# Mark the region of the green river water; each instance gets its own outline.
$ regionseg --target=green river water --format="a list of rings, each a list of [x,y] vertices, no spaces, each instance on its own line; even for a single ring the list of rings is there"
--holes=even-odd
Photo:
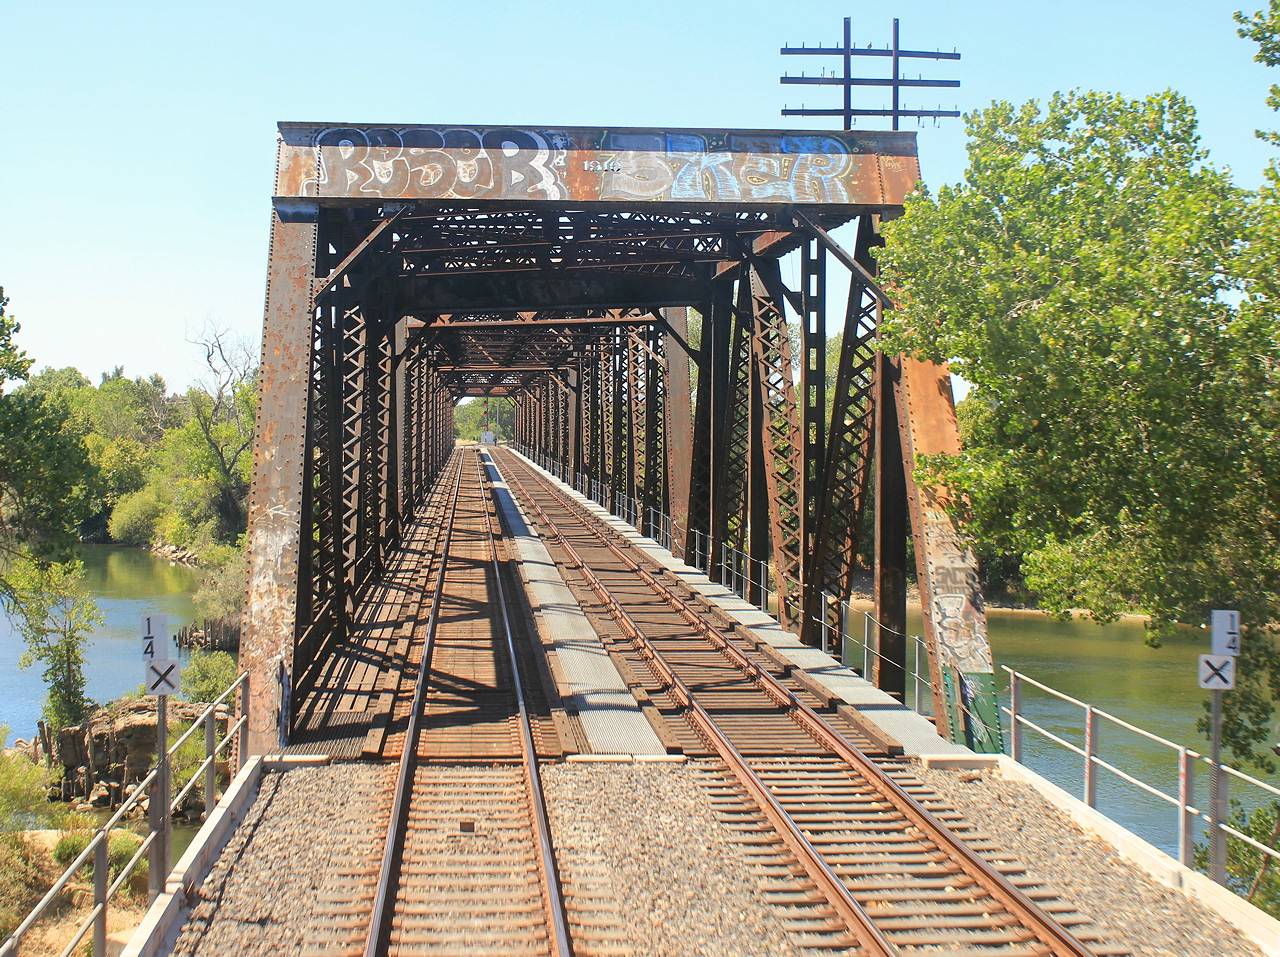
[[[1195,729],[1205,695],[1196,685],[1196,656],[1207,651],[1207,631],[1186,630],[1160,649],[1145,647],[1141,621],[1122,621],[1103,626],[1087,621],[1054,622],[1035,612],[992,610],[988,616],[996,666],[1007,665],[1062,692],[1181,745],[1207,752],[1207,744]],[[94,634],[87,651],[88,694],[103,702],[136,687],[142,679],[139,631],[142,614],[167,614],[172,628],[195,618],[190,598],[196,582],[196,573],[141,550],[106,546],[86,546],[82,550],[90,587],[107,621]],[[8,623],[0,619],[0,719],[17,738],[31,736],[44,697],[39,669],[21,670],[16,666],[23,645]],[[1176,849],[1175,810],[1106,773],[1099,777],[1099,808],[1165,849]],[[1126,731],[1102,724],[1100,756],[1170,794],[1177,794],[1177,756]],[[1081,794],[1083,759],[1028,732],[1024,762],[1074,794]],[[1024,710],[1035,722],[1082,746],[1084,721],[1079,709],[1027,688],[1023,698]],[[909,621],[909,631],[919,635],[921,628],[918,612]]]
[[[1103,625],[1081,618],[1059,623],[1033,611],[990,609],[987,615],[1002,705],[1008,706],[1008,677],[999,667],[1004,665],[1062,693],[1185,748],[1207,755],[1210,743],[1195,729],[1209,695],[1197,686],[1197,658],[1209,652],[1209,630],[1184,628],[1157,650],[1146,646],[1142,620],[1128,619]],[[1177,853],[1177,809],[1103,769],[1097,781],[1097,805],[1100,810],[1166,851]],[[1099,720],[1098,757],[1171,796],[1178,795],[1178,753],[1108,721]],[[1024,731],[1023,763],[1078,797],[1083,797],[1084,759],[1029,729]],[[1023,683],[1022,712],[1035,723],[1083,749],[1085,742],[1084,709],[1051,696]],[[1246,806],[1256,806],[1264,796],[1233,781],[1228,794]],[[1195,805],[1208,808],[1208,775],[1197,768]],[[922,632],[919,610],[909,613],[908,631],[915,636]],[[853,666],[861,666],[861,647],[850,651]],[[1280,785],[1280,777],[1255,774],[1273,785]],[[926,687],[920,695],[927,710],[929,694]],[[1004,730],[1007,752],[1010,744],[1007,718]]]

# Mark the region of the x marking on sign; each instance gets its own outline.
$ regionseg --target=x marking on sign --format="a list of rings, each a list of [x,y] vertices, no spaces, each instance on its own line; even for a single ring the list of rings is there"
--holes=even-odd
[[[1202,655],[1199,659],[1199,687],[1211,690],[1229,690],[1235,688],[1236,659],[1232,656],[1224,656]]]
[[[150,690],[155,691],[167,686],[170,690],[176,688],[176,682],[170,677],[177,668],[177,664],[169,662],[160,662],[150,665],[151,679],[149,683]]]

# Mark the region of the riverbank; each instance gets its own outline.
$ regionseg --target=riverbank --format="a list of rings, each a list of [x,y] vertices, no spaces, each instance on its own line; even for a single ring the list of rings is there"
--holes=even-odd
[[[984,608],[989,611],[998,611],[1048,617],[1047,613],[1042,610],[1031,600],[1020,601],[1007,596],[999,600],[991,600],[989,596],[984,595]],[[870,605],[874,603],[874,585],[870,572],[855,577],[850,598],[851,603]],[[920,597],[918,584],[912,580],[907,581],[907,598],[909,604],[919,605]],[[1140,613],[1125,613],[1117,617],[1117,621],[1139,622],[1145,624],[1150,616]],[[1070,609],[1070,615],[1074,618],[1092,621],[1089,610],[1083,609]]]

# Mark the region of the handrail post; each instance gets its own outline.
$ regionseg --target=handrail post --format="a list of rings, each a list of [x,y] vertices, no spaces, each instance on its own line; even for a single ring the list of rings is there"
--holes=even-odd
[[[921,638],[917,636],[914,646],[913,689],[914,709],[917,713],[921,713],[921,697],[920,652]]]
[[[216,738],[216,716],[214,712],[210,712],[207,716],[205,724],[205,749],[207,765],[205,771],[204,789],[205,817],[206,822],[212,817],[216,801],[216,764],[215,760]]]
[[[1189,750],[1185,748],[1179,748],[1179,859],[1184,866],[1192,867],[1194,851],[1194,824],[1196,815],[1190,810],[1194,803],[1194,761]]]
[[[1010,679],[1011,747],[1013,760],[1022,763],[1022,727],[1020,722],[1021,716],[1021,675],[1017,672],[1009,669]]]
[[[1086,804],[1091,808],[1096,808],[1096,773],[1097,735],[1096,713],[1094,707],[1090,705],[1087,710],[1086,719],[1085,765],[1084,789]]]
[[[106,957],[107,935],[107,897],[109,886],[109,856],[108,851],[109,831],[104,830],[100,835],[99,841],[95,848],[94,859],[94,905],[97,910],[94,920],[92,957]]]
[[[157,748],[156,776],[153,780],[148,812],[150,830],[154,836],[150,852],[149,897],[151,904],[163,893],[169,867],[168,842],[169,804],[171,800],[168,775],[169,765],[167,754],[167,695],[158,695],[157,700],[157,722],[156,726]]]
[[[249,725],[247,718],[249,713],[249,700],[250,678],[247,671],[242,680],[240,691],[240,717],[244,719],[239,731],[237,743],[237,773],[242,770],[247,760],[248,737]]]
[[[1223,827],[1227,816],[1228,800],[1226,792],[1227,782],[1221,759],[1222,692],[1214,689],[1211,693],[1211,717],[1210,820],[1209,828],[1210,860],[1210,878],[1226,887],[1227,879],[1227,837]]]

